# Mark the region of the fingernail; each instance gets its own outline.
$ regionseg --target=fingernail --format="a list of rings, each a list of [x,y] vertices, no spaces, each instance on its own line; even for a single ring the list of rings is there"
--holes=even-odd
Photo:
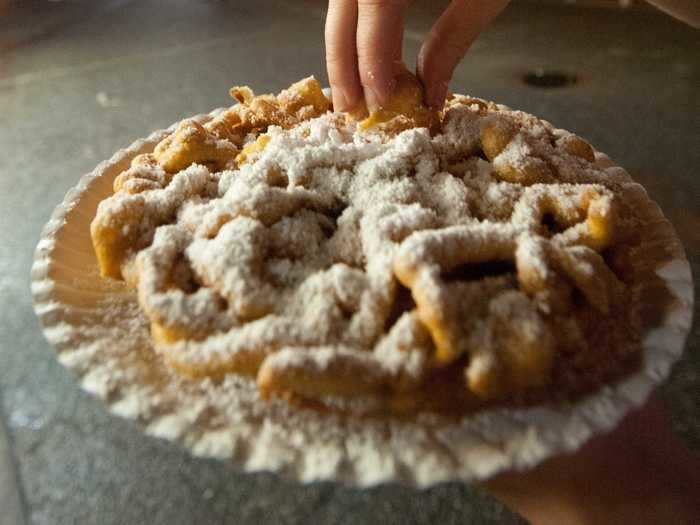
[[[368,71],[367,75],[370,85],[364,86],[365,99],[369,110],[374,111],[382,108],[391,96],[396,87],[396,79],[391,75],[387,75]]]
[[[382,100],[379,95],[373,88],[365,87],[364,91],[366,104],[369,111],[372,112],[379,110],[382,106]]]
[[[333,87],[331,92],[332,96],[333,103],[333,107],[334,111],[339,112],[344,112],[348,111],[352,109],[350,102],[347,95],[345,91],[337,87]]]

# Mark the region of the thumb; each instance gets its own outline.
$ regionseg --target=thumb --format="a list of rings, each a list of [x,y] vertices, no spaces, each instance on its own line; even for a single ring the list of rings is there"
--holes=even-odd
[[[430,107],[437,108],[442,106],[453,71],[462,59],[473,42],[492,19],[496,17],[508,4],[508,0],[452,0],[430,31],[419,53],[417,66],[418,74],[426,90],[426,102]]]

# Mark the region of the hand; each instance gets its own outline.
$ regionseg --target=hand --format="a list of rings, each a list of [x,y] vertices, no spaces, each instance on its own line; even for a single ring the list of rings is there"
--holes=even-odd
[[[695,28],[700,28],[700,3],[695,0],[649,0],[647,1],[661,10],[690,25]]]
[[[700,459],[684,447],[672,432],[669,419],[660,401],[652,399],[645,407],[627,416],[611,434],[594,438],[575,453],[553,458],[526,472],[510,472],[499,475],[483,484],[487,490],[534,525],[562,524],[573,525],[608,523],[633,523],[639,525],[664,523],[683,524],[700,523]]]
[[[332,92],[334,108],[338,111],[349,111],[354,109],[364,98],[370,111],[381,107],[391,94],[395,85],[395,76],[402,62],[402,49],[405,11],[408,0],[330,0],[325,28],[326,56],[329,80]],[[454,70],[463,57],[471,44],[488,24],[507,4],[509,0],[452,0],[432,28],[423,44],[418,57],[417,72],[426,92],[426,103],[433,108],[441,108]]]

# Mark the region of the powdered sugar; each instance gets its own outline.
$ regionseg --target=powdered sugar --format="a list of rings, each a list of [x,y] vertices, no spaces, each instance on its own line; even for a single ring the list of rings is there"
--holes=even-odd
[[[553,250],[588,240],[587,202],[595,200],[601,219],[612,202],[607,188],[588,184],[532,184],[534,162],[582,180],[597,169],[555,149],[552,126],[526,115],[479,103],[453,104],[444,114],[441,131],[432,137],[427,129],[410,129],[399,133],[359,132],[354,122],[330,113],[289,126],[268,125],[263,134],[250,133],[237,166],[215,171],[196,164],[174,175],[169,185],[125,197],[119,192],[110,200],[116,203],[142,198],[152,208],[145,221],[159,227],[151,247],[141,251],[137,259],[139,298],[152,323],[158,349],[177,369],[196,376],[232,372],[248,374],[261,370],[283,383],[279,369],[308,362],[320,381],[335,368],[376,370],[376,384],[417,384],[431,366],[432,338],[422,325],[427,315],[419,300],[418,313],[397,310],[398,285],[394,269],[421,274],[412,296],[443,306],[461,335],[458,353],[495,344],[486,309],[471,320],[476,310],[464,307],[467,295],[477,300],[494,284],[474,282],[449,289],[442,275],[466,264],[513,260],[521,281],[527,277],[545,287],[552,273]],[[514,133],[491,162],[479,158],[484,119],[498,118],[499,129]],[[575,272],[584,287],[591,262],[575,267],[574,256],[566,256],[566,271]],[[526,300],[515,279],[505,279],[494,290],[494,301],[508,288]],[[312,349],[285,359],[281,348],[321,349],[338,360],[313,355]],[[549,296],[536,292],[533,305],[545,316],[551,311]],[[525,183],[503,180],[503,169],[528,173]],[[546,214],[552,214],[564,232],[548,232],[542,222]],[[158,181],[156,164],[141,168],[148,180]],[[522,323],[539,323],[537,316]],[[576,141],[561,140],[568,147]]]
[[[530,467],[555,454],[574,450],[593,435],[610,430],[623,415],[646,400],[649,392],[667,376],[670,365],[679,358],[692,316],[692,281],[689,267],[667,222],[639,185],[633,184],[624,196],[633,210],[643,210],[645,233],[657,240],[664,225],[668,251],[660,253],[658,241],[638,253],[646,262],[651,254],[660,260],[658,273],[675,292],[673,304],[664,308],[663,321],[651,328],[643,342],[644,363],[639,372],[573,403],[548,403],[529,408],[494,408],[447,422],[433,414],[419,414],[417,420],[338,417],[333,413],[296,409],[279,400],[261,401],[254,382],[231,373],[218,380],[203,378],[192,380],[175,374],[151,353],[149,332],[133,295],[118,281],[100,278],[93,259],[87,255],[91,241],[83,235],[95,201],[107,197],[106,181],[111,182],[135,154],[149,151],[165,134],[161,131],[121,152],[81,180],[80,185],[58,206],[39,243],[32,272],[35,309],[44,326],[44,332],[59,354],[59,360],[76,372],[85,388],[92,388],[114,414],[140,421],[147,433],[177,440],[196,455],[230,459],[244,471],[271,469],[303,482],[330,480],[364,486],[393,481],[423,488],[447,480],[476,481],[506,469]],[[327,406],[347,410],[352,400],[322,400]],[[613,163],[597,152],[603,170]],[[295,326],[282,326],[279,335],[293,332]],[[365,398],[358,412],[366,410]],[[352,214],[343,214],[353,224]],[[659,287],[653,284],[655,298]]]

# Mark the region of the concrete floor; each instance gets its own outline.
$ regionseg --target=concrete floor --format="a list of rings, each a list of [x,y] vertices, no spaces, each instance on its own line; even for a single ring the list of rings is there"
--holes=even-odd
[[[0,0],[0,372],[0,408],[9,436],[10,458],[0,458],[0,524],[19,524],[4,502],[19,499],[29,524],[333,523],[512,524],[523,522],[485,494],[459,484],[448,484],[422,492],[391,486],[362,491],[326,484],[304,487],[266,475],[243,475],[228,464],[191,458],[176,446],[143,436],[135,425],[108,415],[100,404],[78,390],[71,376],[56,362],[33,316],[29,290],[29,271],[36,240],[52,209],[81,175],[133,139],[187,116],[229,103],[226,90],[233,84],[246,83],[262,91],[274,91],[310,73],[324,79],[322,34],[324,2],[147,1],[124,0],[47,2],[34,0],[13,9]],[[700,275],[700,153],[697,142],[700,125],[700,34],[652,10],[629,12],[520,4],[512,6],[474,46],[456,75],[452,88],[509,104],[544,117],[587,138],[626,167],[647,188],[675,224],[685,244],[696,276]],[[695,324],[685,356],[663,393],[669,403],[677,432],[691,448],[700,449],[700,331]],[[533,89],[519,80],[523,72],[538,67],[564,69],[577,74],[581,83],[557,90]],[[439,6],[417,1],[408,22],[406,53],[410,63]],[[16,465],[17,488],[12,487],[11,465]]]

